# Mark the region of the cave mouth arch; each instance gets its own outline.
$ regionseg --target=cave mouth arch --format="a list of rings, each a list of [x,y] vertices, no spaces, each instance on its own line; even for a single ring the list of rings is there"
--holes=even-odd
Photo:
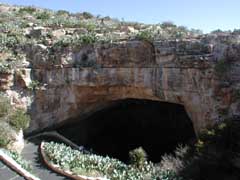
[[[196,135],[194,131],[193,125],[191,120],[187,114],[183,105],[149,100],[131,99],[126,99],[115,101],[108,106],[96,112],[84,119],[76,118],[73,123],[64,125],[57,130],[61,134],[68,138],[77,144],[83,146],[88,149],[92,149],[94,153],[105,156],[107,155],[118,159],[127,163],[129,159],[128,156],[130,150],[141,147],[147,152],[148,159],[154,162],[158,162],[161,160],[161,156],[166,153],[172,153],[178,144],[186,144],[196,139]]]

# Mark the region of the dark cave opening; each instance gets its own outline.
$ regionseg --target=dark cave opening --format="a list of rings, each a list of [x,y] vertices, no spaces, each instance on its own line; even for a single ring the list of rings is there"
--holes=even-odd
[[[186,144],[193,140],[197,139],[196,138],[192,123],[185,110],[184,106],[177,104],[147,100],[127,99],[125,100],[117,101],[109,107],[99,111],[84,119],[75,120],[77,123],[65,125],[58,129],[58,132],[71,140],[77,144],[83,146],[88,149],[92,149],[94,153],[105,156],[107,155],[118,159],[124,162],[128,162],[128,157],[129,151],[142,146],[147,153],[148,159],[154,162],[160,162],[162,154],[173,152],[178,144]]]

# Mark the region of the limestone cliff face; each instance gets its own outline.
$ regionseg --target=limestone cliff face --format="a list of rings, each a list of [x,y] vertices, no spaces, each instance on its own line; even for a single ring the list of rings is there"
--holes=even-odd
[[[111,105],[113,101],[129,98],[145,99],[175,103],[184,105],[187,112],[193,122],[196,132],[219,121],[225,117],[236,116],[240,114],[239,93],[240,71],[239,67],[240,63],[240,46],[226,46],[216,41],[205,43],[199,40],[187,40],[183,41],[158,41],[151,43],[144,41],[125,41],[116,43],[88,45],[83,47],[67,47],[55,49],[53,51],[42,45],[37,45],[27,48],[27,60],[31,65],[19,69],[11,74],[4,76],[1,80],[8,78],[11,80],[7,83],[1,85],[14,100],[15,97],[16,104],[29,105],[29,111],[32,117],[32,121],[28,132],[34,132],[63,124],[78,116],[83,118],[98,110]],[[39,84],[32,93],[27,90],[32,80],[39,82]],[[28,98],[32,96],[32,101]]]

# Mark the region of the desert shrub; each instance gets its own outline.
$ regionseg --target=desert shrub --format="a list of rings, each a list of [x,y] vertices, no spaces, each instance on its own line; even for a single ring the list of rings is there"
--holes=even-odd
[[[22,34],[8,33],[9,34],[4,33],[0,33],[0,51],[2,51],[7,48],[7,49],[16,48],[18,46],[25,44],[27,40]]]
[[[0,94],[0,119],[4,118],[9,115],[12,110],[12,109],[9,98],[8,98],[2,94]]]
[[[14,111],[9,117],[9,123],[12,127],[18,131],[22,129],[24,129],[28,128],[30,121],[30,116],[26,114],[26,112],[25,111],[21,109],[18,109]]]
[[[19,131],[21,129],[26,129],[29,125],[30,119],[29,115],[26,114],[25,110],[21,109],[14,109],[10,103],[10,99],[2,94],[0,94],[0,122],[4,123],[2,124],[0,124],[0,127],[6,127],[6,123],[12,127],[15,131]]]
[[[23,7],[18,10],[18,13],[21,14],[25,13],[32,14],[35,12],[36,12],[37,9],[33,7],[29,7],[31,6],[27,7]]]
[[[169,21],[166,21],[162,23],[161,26],[163,29],[166,28],[176,28],[177,27],[173,22]]]
[[[87,12],[83,12],[82,14],[85,19],[90,19],[94,17],[91,13]]]
[[[96,30],[96,25],[92,23],[88,23],[84,25],[88,32],[90,33],[94,33],[95,28]]]
[[[203,35],[203,31],[201,30],[192,28],[192,30],[191,28],[189,32],[191,36],[196,36]]]
[[[81,35],[80,34],[78,41],[82,44],[92,44],[96,42],[97,40],[97,38],[95,34],[93,33],[87,33],[89,34]]]
[[[62,38],[58,40],[53,44],[53,48],[61,48],[66,47],[72,44],[73,40],[71,37],[66,37]]]
[[[4,33],[0,33],[0,46],[1,50],[4,50],[2,49],[6,47],[9,48],[16,46],[14,45],[17,44],[17,40],[16,37],[12,36],[8,36],[8,35]]]
[[[93,44],[98,41],[98,39],[96,35],[97,34],[92,33],[88,33],[86,34],[81,34],[69,37],[62,38],[55,42],[53,46],[55,48],[59,48],[71,46],[80,46],[84,45]]]
[[[138,167],[140,167],[144,165],[144,164],[147,160],[147,155],[143,148],[141,147],[138,148],[133,150],[129,152],[129,155],[131,164],[136,165]]]
[[[0,122],[0,147],[5,148],[6,148],[9,143],[13,141],[14,141],[14,136],[15,132],[10,125],[6,122]]]
[[[42,20],[46,20],[50,18],[51,16],[51,14],[47,11],[43,11],[41,12],[37,12],[35,16],[37,17],[35,18]]]
[[[1,138],[0,136],[0,147],[6,147],[10,142],[11,141],[6,138],[2,136]],[[2,134],[2,133],[1,132],[1,134]]]
[[[1,62],[0,63],[0,72],[3,73],[10,73],[14,66],[13,63],[5,61]]]
[[[56,13],[57,16],[69,16],[70,14],[68,11],[64,10],[58,10]]]
[[[13,69],[20,65],[21,65],[21,61],[24,57],[24,55],[22,54],[17,54],[9,50],[5,50],[5,53],[3,50],[0,57],[0,72],[3,73],[11,73]]]
[[[224,33],[224,31],[220,29],[217,29],[210,32],[212,34]]]
[[[41,84],[36,80],[32,80],[30,84],[28,85],[28,89],[32,91],[36,90],[39,86]]]
[[[147,41],[152,42],[154,38],[154,36],[152,32],[148,30],[143,31],[139,32],[136,36],[136,38],[140,40],[144,40]]]
[[[180,175],[178,174],[185,168],[185,164],[184,160],[188,158],[189,148],[190,147],[186,146],[179,145],[176,149],[174,153],[172,154],[165,154],[162,158],[161,162],[159,164],[159,171],[163,173],[164,175],[167,172],[171,172],[175,174],[176,174]]]

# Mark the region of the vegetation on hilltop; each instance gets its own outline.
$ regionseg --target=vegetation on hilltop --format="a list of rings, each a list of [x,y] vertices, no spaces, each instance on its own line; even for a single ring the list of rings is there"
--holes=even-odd
[[[150,42],[157,41],[180,41],[192,39],[198,40],[202,43],[210,42],[212,38],[215,38],[219,35],[236,35],[240,31],[228,32],[216,31],[209,35],[204,35],[200,30],[192,29],[182,26],[178,26],[169,21],[158,24],[146,24],[134,22],[130,22],[122,21],[108,17],[95,16],[87,12],[77,13],[71,13],[64,10],[54,11],[47,9],[43,9],[30,6],[12,6],[0,4],[0,72],[7,72],[16,67],[21,66],[21,62],[27,59],[26,51],[34,45],[40,44],[46,47],[51,51],[53,51],[57,48],[72,46],[81,46],[98,43],[112,43],[120,41],[133,40],[141,40]],[[239,41],[237,38],[229,36],[228,38],[223,38],[225,43],[234,43]]]
[[[24,41],[25,37],[26,30],[31,27],[41,26],[47,28],[51,28],[50,32],[53,28],[53,30],[65,28],[74,28],[80,30],[80,31],[71,32],[69,35],[80,35],[88,33],[94,33],[98,36],[99,40],[105,40],[105,38],[109,38],[110,40],[115,41],[122,39],[130,39],[135,37],[143,32],[147,32],[151,33],[154,38],[161,39],[169,39],[184,38],[201,35],[201,31],[197,30],[188,30],[186,27],[180,26],[179,27],[170,22],[165,22],[161,24],[151,25],[144,24],[140,23],[120,21],[116,19],[112,19],[109,17],[102,17],[98,16],[96,17],[91,14],[86,12],[73,14],[66,11],[65,10],[53,11],[46,9],[41,9],[33,7],[24,7],[14,6],[14,7],[1,4],[0,3],[0,7],[2,10],[0,17],[1,26],[0,31],[2,33],[6,33],[13,38],[23,38],[19,41]],[[36,42],[40,40],[37,38],[33,38]],[[16,39],[12,45],[16,44]]]

